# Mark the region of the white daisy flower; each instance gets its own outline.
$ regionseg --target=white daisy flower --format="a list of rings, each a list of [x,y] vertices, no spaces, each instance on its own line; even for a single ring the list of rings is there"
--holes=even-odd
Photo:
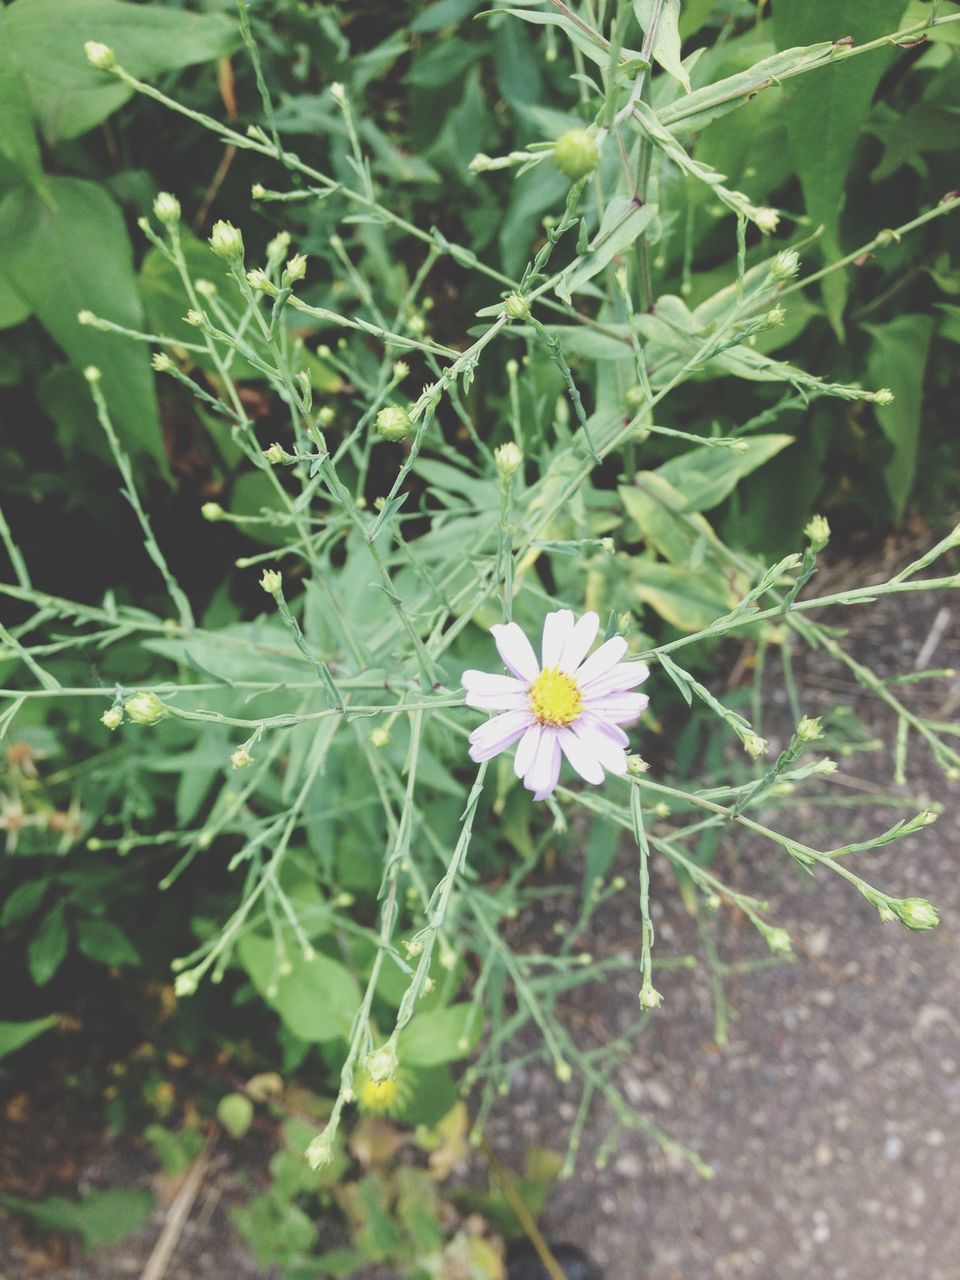
[[[537,801],[547,798],[558,784],[562,754],[586,782],[600,784],[605,771],[621,775],[627,772],[626,750],[629,740],[621,726],[635,721],[648,705],[647,695],[629,691],[646,679],[650,671],[644,663],[621,663],[628,642],[621,636],[613,636],[587,657],[601,624],[597,613],[587,612],[577,622],[571,610],[558,610],[545,616],[540,661],[527,637],[515,622],[490,628],[508,676],[467,669],[462,677],[468,707],[501,712],[470,734],[470,756],[476,763],[492,758],[518,742],[514,770]]]

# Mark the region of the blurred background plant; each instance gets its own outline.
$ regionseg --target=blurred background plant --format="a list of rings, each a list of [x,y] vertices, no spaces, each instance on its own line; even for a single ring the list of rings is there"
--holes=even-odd
[[[593,4],[340,4],[127,3],[122,0],[13,0],[1,10],[0,273],[0,530],[10,558],[4,629],[3,950],[10,1052],[54,1010],[79,1022],[77,1089],[103,1096],[111,1126],[143,1125],[142,1097],[103,1075],[160,1027],[168,1053],[240,1055],[244,1071],[299,1073],[320,1098],[386,1100],[398,1123],[436,1133],[470,1096],[476,1137],[520,1056],[540,1056],[584,1085],[560,1164],[569,1171],[595,1098],[604,1096],[617,1121],[675,1146],[617,1091],[610,1069],[657,1006],[647,902],[642,955],[596,960],[588,951],[591,916],[611,894],[637,891],[613,873],[621,832],[637,839],[643,899],[648,851],[669,860],[690,911],[743,911],[776,958],[790,947],[757,898],[731,890],[710,866],[749,802],[774,840],[804,869],[825,858],[879,907],[920,928],[936,921],[857,880],[835,849],[825,855],[765,826],[797,781],[830,779],[827,751],[858,749],[856,717],[806,722],[791,675],[794,649],[812,643],[895,709],[900,724],[890,776],[902,782],[910,745],[924,739],[944,769],[958,768],[948,730],[909,713],[888,684],[844,653],[841,636],[793,607],[825,546],[852,553],[904,524],[917,543],[949,555],[958,457],[951,421],[959,323],[953,154],[960,116],[955,5],[924,0]],[[556,604],[593,608],[658,665],[642,750],[653,769],[608,792],[563,792],[544,814],[499,761],[483,798],[469,791],[459,671],[493,662],[488,627],[512,609],[532,634]],[[622,1042],[584,1048],[556,1016],[557,1001],[619,965],[636,967],[644,1005]],[[340,1145],[322,1177],[288,1155],[269,1192],[240,1213],[241,1230],[263,1243],[265,1219],[332,1185],[353,1148]],[[583,877],[580,904],[565,938],[517,951],[503,939],[565,877]],[[411,1161],[337,1198],[349,1221],[390,1203],[397,1258],[408,1248],[404,1180],[423,1178]],[[761,761],[764,671],[787,688],[795,729],[777,763]],[[401,1066],[362,1067],[367,1052],[409,1015],[411,979],[418,999],[394,1044]],[[461,883],[456,839],[464,804],[483,814]],[[751,660],[717,701],[732,634],[751,642]],[[277,1249],[301,1239],[287,1274],[301,1275],[314,1238],[279,1228]],[[931,552],[887,585],[910,591],[935,561]],[[855,604],[882,591],[847,585],[830,600]],[[512,471],[492,451],[510,441],[522,452]],[[659,986],[692,956],[661,957]],[[929,821],[925,813],[879,838],[906,837]]]

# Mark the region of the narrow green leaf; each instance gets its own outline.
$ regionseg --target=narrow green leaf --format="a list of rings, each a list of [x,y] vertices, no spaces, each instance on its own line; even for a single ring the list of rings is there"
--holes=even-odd
[[[894,393],[892,404],[874,406],[878,422],[895,449],[893,457],[883,471],[897,520],[902,517],[914,481],[921,422],[925,372],[934,323],[932,317],[916,314],[899,316],[883,326],[864,326],[871,335],[871,348],[868,366],[869,384],[876,388],[887,387]]]
[[[58,1015],[50,1015],[39,1019],[21,1022],[0,1022],[0,1058],[15,1051],[28,1043],[55,1025],[58,1020]]]
[[[680,9],[680,0],[663,0],[656,31],[652,51],[655,61],[689,93],[691,89],[690,80],[681,62]],[[643,31],[647,34],[654,12],[656,0],[633,0],[634,13]]]

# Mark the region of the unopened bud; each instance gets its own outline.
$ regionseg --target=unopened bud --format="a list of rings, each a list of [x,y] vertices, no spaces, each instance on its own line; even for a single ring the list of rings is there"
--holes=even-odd
[[[408,411],[397,405],[389,405],[379,411],[375,424],[377,430],[383,439],[392,442],[398,442],[403,440],[410,434],[411,420]]]
[[[573,180],[579,179],[591,173],[597,168],[600,158],[600,146],[595,134],[585,129],[573,129],[563,134],[554,144],[553,160],[562,173]]]
[[[410,371],[407,363],[401,360],[397,360],[393,366],[392,373],[394,380],[398,382],[407,377]]]
[[[166,718],[170,714],[169,710],[164,704],[153,692],[141,691],[131,696],[124,704],[124,710],[129,718],[136,724],[147,726],[151,726]]]
[[[787,249],[778,253],[774,258],[770,268],[770,277],[776,281],[783,281],[793,278],[799,270],[800,260],[798,253],[792,249]]]
[[[823,550],[828,544],[831,532],[828,520],[823,515],[814,515],[805,527],[804,532],[810,542],[812,550],[817,553]]]
[[[121,709],[117,707],[112,707],[103,713],[100,719],[102,724],[109,730],[113,731],[120,727],[123,721],[123,715]]]
[[[379,1048],[367,1054],[364,1063],[364,1067],[371,1079],[378,1083],[395,1078],[399,1064],[395,1048],[389,1042]]]
[[[814,718],[804,716],[800,720],[796,729],[796,736],[799,741],[804,742],[810,742],[815,741],[823,736],[823,729],[820,717]]]
[[[264,570],[259,582],[262,589],[269,594],[275,597],[278,596],[282,588],[282,576],[280,572],[275,570]]]
[[[285,457],[285,452],[279,443],[275,442],[262,451],[262,456],[269,464],[274,465],[281,463]]]
[[[776,230],[779,223],[780,215],[776,209],[767,207],[754,207],[750,215],[757,228],[764,234],[771,234]]]
[[[661,993],[654,988],[648,981],[642,987],[639,993],[639,998],[642,1008],[649,1010],[656,1009],[662,1006],[663,998]]]
[[[528,300],[517,291],[508,295],[504,302],[504,311],[509,320],[522,321],[528,319],[530,314],[530,306]]]
[[[522,452],[516,443],[510,441],[495,449],[494,454],[495,465],[498,473],[502,479],[509,479],[518,471],[524,461]]]
[[[116,58],[114,50],[109,46],[103,43],[95,41],[87,41],[84,45],[85,54],[89,63],[96,68],[103,71],[113,71],[116,66]]]
[[[230,762],[233,769],[237,770],[249,767],[253,764],[253,757],[245,745],[239,747],[230,754]]]
[[[889,904],[892,910],[902,923],[912,930],[921,931],[932,929],[939,924],[939,913],[937,908],[927,900],[915,896],[898,901],[894,901]]]
[[[768,744],[766,740],[753,732],[749,732],[744,736],[743,741],[744,748],[751,758],[756,759],[765,754]]]
[[[874,403],[883,406],[887,406],[893,403],[895,399],[893,392],[888,388],[881,388],[870,396]]]
[[[370,741],[372,746],[378,749],[382,749],[389,745],[390,741],[390,734],[388,730],[382,726],[378,726],[371,731],[370,736]]]
[[[161,192],[156,196],[153,206],[154,215],[162,224],[170,226],[179,222],[181,215],[181,208],[179,200],[172,194],[167,192]]]
[[[210,501],[201,505],[201,513],[204,519],[210,522],[216,522],[221,520],[225,517],[225,512],[222,506],[216,502]]]
[[[300,281],[305,277],[307,268],[307,259],[305,255],[300,254],[296,254],[287,261],[284,276],[284,284],[288,286]]]
[[[305,1151],[306,1162],[313,1171],[317,1171],[330,1165],[334,1159],[333,1140],[333,1135],[325,1131],[312,1139]]]
[[[164,352],[157,352],[153,354],[151,361],[152,367],[156,373],[171,373],[176,367],[170,356]]]
[[[238,228],[224,219],[214,223],[209,240],[210,247],[216,255],[228,263],[239,265],[243,261],[244,248],[242,235]]]

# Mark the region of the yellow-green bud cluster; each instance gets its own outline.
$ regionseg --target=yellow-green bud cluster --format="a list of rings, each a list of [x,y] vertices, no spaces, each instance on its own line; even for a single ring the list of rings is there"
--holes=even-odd
[[[504,302],[504,311],[509,320],[522,321],[528,319],[530,314],[530,306],[528,300],[518,292],[513,292],[507,296]]]
[[[826,547],[829,541],[831,532],[828,520],[823,515],[814,515],[804,529],[805,534],[809,540],[813,551],[817,554]]]
[[[496,469],[501,478],[505,480],[511,478],[521,467],[523,460],[523,453],[515,442],[510,441],[495,449],[494,458]]]
[[[280,594],[282,587],[282,576],[280,572],[275,570],[264,570],[259,582],[262,589],[269,594],[276,597]]]
[[[181,208],[179,200],[172,194],[167,192],[160,192],[154,200],[153,210],[158,221],[165,225],[170,226],[179,222],[181,215]]]
[[[209,240],[210,247],[216,255],[225,261],[233,265],[238,265],[243,262],[244,248],[242,235],[238,228],[224,219],[214,223]]]

